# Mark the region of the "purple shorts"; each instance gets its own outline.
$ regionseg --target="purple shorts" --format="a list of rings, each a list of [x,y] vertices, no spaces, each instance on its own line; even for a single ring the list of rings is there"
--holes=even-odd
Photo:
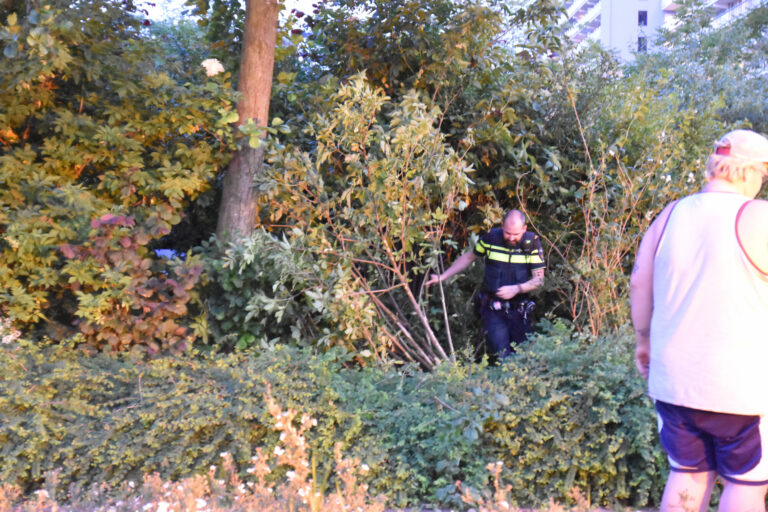
[[[736,483],[750,485],[762,485],[768,483],[768,457],[763,457],[763,447],[768,440],[768,431],[765,427],[764,417],[711,412],[656,401],[660,437],[662,446],[668,454],[671,470],[682,472],[702,472],[715,471],[723,478]]]

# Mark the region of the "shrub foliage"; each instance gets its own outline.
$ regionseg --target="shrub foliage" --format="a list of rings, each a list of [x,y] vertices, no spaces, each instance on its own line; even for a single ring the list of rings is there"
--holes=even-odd
[[[296,411],[317,418],[318,425],[305,433],[311,461],[316,467],[316,480],[333,482],[334,446],[371,467],[363,477],[373,495],[386,494],[389,503],[398,507],[428,502],[460,507],[461,491],[454,483],[460,479],[464,488],[483,490],[489,486],[487,463],[501,461],[503,481],[511,483],[510,496],[521,505],[543,503],[550,497],[564,500],[574,485],[582,489],[593,503],[645,504],[657,500],[661,489],[661,456],[655,442],[655,421],[639,379],[633,379],[629,334],[587,340],[560,326],[552,326],[548,335],[541,335],[513,360],[501,367],[444,363],[428,374],[413,368],[376,367],[348,370],[352,355],[337,348],[320,355],[284,347],[248,357],[236,354],[194,358],[163,358],[148,362],[102,355],[88,356],[61,346],[17,345],[3,347],[0,405],[6,419],[0,426],[0,480],[31,490],[40,486],[47,472],[56,471],[61,486],[79,482],[104,482],[115,485],[156,471],[164,478],[179,478],[206,471],[226,451],[238,467],[247,468],[257,447],[272,452],[279,441],[263,395],[269,387],[275,400]]]
[[[151,351],[183,348],[192,336],[182,320],[201,267],[192,261],[186,266],[157,259],[148,246],[168,234],[181,219],[185,205],[207,188],[229,151],[227,122],[232,113],[229,84],[205,79],[201,68],[198,74],[199,83],[180,84],[161,69],[159,55],[132,11],[133,3],[108,0],[96,2],[56,2],[27,13],[25,7],[9,14],[0,28],[0,42],[6,54],[0,72],[0,228],[0,302],[3,311],[21,327],[43,330],[58,339],[80,330],[95,348],[118,351],[141,345]]]

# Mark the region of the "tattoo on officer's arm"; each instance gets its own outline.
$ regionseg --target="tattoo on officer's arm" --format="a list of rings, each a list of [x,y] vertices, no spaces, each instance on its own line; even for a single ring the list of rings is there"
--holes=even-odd
[[[636,334],[642,337],[649,337],[650,335],[650,328],[640,328],[642,329],[637,329],[635,330]]]

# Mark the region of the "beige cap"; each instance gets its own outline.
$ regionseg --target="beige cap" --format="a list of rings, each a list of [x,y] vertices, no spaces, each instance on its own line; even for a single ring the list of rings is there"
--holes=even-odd
[[[714,153],[718,155],[725,155],[751,161],[768,162],[768,139],[754,131],[741,129],[732,131],[728,133],[715,143]]]

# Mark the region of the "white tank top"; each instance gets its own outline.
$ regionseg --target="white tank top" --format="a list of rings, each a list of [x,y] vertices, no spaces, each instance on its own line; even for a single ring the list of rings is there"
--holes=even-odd
[[[736,233],[736,222],[741,209],[751,198],[735,194],[711,192],[697,194],[681,199],[671,212],[659,243],[654,262],[649,393],[652,398],[670,403],[703,410],[740,414],[768,414],[768,278],[752,265],[743,250]]]

